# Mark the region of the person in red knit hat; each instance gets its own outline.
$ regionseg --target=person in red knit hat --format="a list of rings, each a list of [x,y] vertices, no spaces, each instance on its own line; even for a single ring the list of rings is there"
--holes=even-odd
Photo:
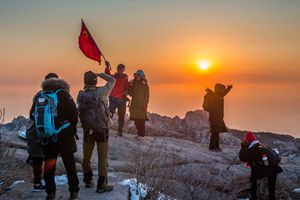
[[[257,180],[265,177],[269,178],[268,179],[269,200],[275,200],[275,190],[277,175],[283,171],[281,167],[277,164],[268,163],[268,159],[265,154],[261,154],[265,148],[257,139],[255,135],[251,132],[248,132],[245,136],[244,140],[241,144],[241,149],[239,153],[239,157],[242,162],[247,162],[251,169],[251,179],[250,177],[251,185],[251,199],[256,200],[257,198]]]

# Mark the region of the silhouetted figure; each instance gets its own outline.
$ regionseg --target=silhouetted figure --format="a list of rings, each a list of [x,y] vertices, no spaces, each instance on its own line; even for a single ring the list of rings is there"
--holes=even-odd
[[[134,75],[134,79],[130,81],[129,86],[129,94],[132,98],[130,108],[129,107],[130,115],[130,120],[133,120],[135,124],[137,131],[138,136],[135,138],[144,137],[145,135],[145,121],[148,120],[147,117],[147,111],[149,100],[149,87],[144,72],[141,70],[137,70],[137,71]]]
[[[211,136],[209,147],[209,150],[216,151],[221,151],[220,147],[219,146],[219,134],[223,132],[227,132],[227,129],[224,120],[224,98],[229,92],[232,88],[232,85],[226,86],[222,84],[218,83],[215,86],[214,91],[208,88],[206,89],[207,93],[204,98],[203,107],[209,114],[209,120],[210,124]]]
[[[127,97],[128,93],[128,78],[127,74],[123,73],[125,72],[125,65],[121,64],[120,63],[117,67],[117,71],[116,73],[112,75],[110,68],[110,64],[107,60],[105,63],[106,66],[105,71],[106,74],[111,75],[116,79],[116,81],[113,89],[110,94],[109,99],[109,109],[112,115],[112,117],[117,109],[118,117],[118,136],[122,136],[123,129],[124,125],[124,120],[126,112],[126,103],[128,99]]]
[[[256,200],[257,198],[257,180],[266,177],[268,178],[268,182],[269,200],[275,200],[275,190],[277,175],[283,171],[282,168],[277,164],[280,162],[280,158],[275,155],[280,153],[279,152],[271,153],[270,148],[267,148],[260,143],[256,138],[254,134],[250,132],[248,132],[245,137],[244,141],[241,144],[241,149],[239,153],[239,157],[242,162],[247,162],[251,169],[251,179],[250,177],[251,185],[251,199]]]

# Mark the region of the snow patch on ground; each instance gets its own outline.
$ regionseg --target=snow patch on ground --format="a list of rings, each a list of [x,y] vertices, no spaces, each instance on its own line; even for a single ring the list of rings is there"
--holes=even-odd
[[[17,185],[21,183],[24,183],[26,181],[22,180],[16,180],[18,181],[14,181],[8,188],[8,189],[12,189],[13,188]]]
[[[293,189],[293,192],[298,193],[300,193],[300,188],[297,188]]]
[[[147,192],[149,189],[146,185],[141,183],[137,184],[137,179],[135,178],[131,178],[133,179],[126,179],[121,182],[119,182],[119,184],[129,186],[130,190],[130,200],[141,200],[141,199],[146,197],[147,193]],[[158,200],[162,200],[169,199],[171,198],[161,193],[157,199]],[[175,197],[174,200],[176,200]]]
[[[67,186],[68,182],[67,176],[65,175],[57,175],[56,177],[55,175],[55,180],[56,186],[58,186],[62,187]]]

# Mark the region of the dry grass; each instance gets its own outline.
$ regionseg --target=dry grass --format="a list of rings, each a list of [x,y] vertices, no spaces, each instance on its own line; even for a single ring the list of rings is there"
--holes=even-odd
[[[180,160],[176,154],[180,152],[180,150],[175,151],[169,148],[166,143],[158,144],[152,143],[146,150],[139,146],[133,149],[128,156],[129,159],[128,172],[132,174],[137,181],[135,186],[139,189],[138,193],[141,193],[141,190],[145,189],[147,194],[142,199],[156,200],[162,193],[165,195],[163,199],[167,200],[172,199],[196,200],[201,199],[205,200],[222,199],[228,199],[229,190],[227,184],[222,180],[224,175],[218,170],[208,173],[203,170],[203,173],[199,173],[200,164],[194,163],[190,163],[184,160]],[[140,186],[146,184],[146,188]]]

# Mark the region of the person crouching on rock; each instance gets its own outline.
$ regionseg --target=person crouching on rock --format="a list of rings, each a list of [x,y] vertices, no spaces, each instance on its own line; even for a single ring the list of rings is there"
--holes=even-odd
[[[84,89],[79,92],[77,99],[79,114],[80,119],[84,133],[83,150],[83,161],[82,165],[84,174],[84,179],[85,187],[89,188],[93,187],[93,182],[92,180],[93,172],[91,164],[91,158],[93,154],[93,150],[96,142],[97,145],[98,159],[98,183],[96,192],[100,193],[112,191],[114,186],[108,185],[108,174],[107,170],[108,160],[108,149],[109,129],[109,125],[111,118],[110,112],[108,108],[108,98],[114,86],[115,82],[115,78],[111,76],[104,73],[96,74],[91,71],[89,71],[84,74]],[[97,83],[97,76],[107,81],[105,85],[101,87],[96,87]]]
[[[147,117],[147,111],[149,100],[149,87],[144,72],[141,70],[137,70],[137,71],[134,75],[134,79],[130,81],[128,91],[129,95],[132,97],[130,107],[129,109],[130,113],[130,120],[133,120],[135,124],[137,131],[137,135],[139,135],[135,138],[139,139],[139,137],[144,137],[145,135],[145,121],[148,120]]]
[[[78,112],[74,101],[69,93],[69,85],[63,80],[58,78],[58,74],[51,73],[46,76],[45,80],[42,84],[42,90],[35,95],[30,112],[30,118],[35,121],[35,126],[38,137],[40,138],[43,145],[44,163],[44,176],[47,196],[46,197],[47,200],[55,199],[56,188],[55,179],[54,180],[55,174],[57,158],[60,153],[67,173],[70,196],[70,200],[78,199],[79,184],[75,162],[74,154],[77,150],[75,138],[76,137],[78,117]]]
[[[239,157],[242,162],[246,162],[251,168],[251,179],[250,177],[251,185],[251,194],[252,200],[257,200],[257,180],[266,177],[268,178],[269,200],[275,200],[275,190],[277,175],[283,171],[282,168],[277,164],[280,162],[280,158],[277,152],[263,145],[257,140],[255,136],[252,132],[248,132],[245,137],[244,141],[241,144],[241,149],[239,153]]]

